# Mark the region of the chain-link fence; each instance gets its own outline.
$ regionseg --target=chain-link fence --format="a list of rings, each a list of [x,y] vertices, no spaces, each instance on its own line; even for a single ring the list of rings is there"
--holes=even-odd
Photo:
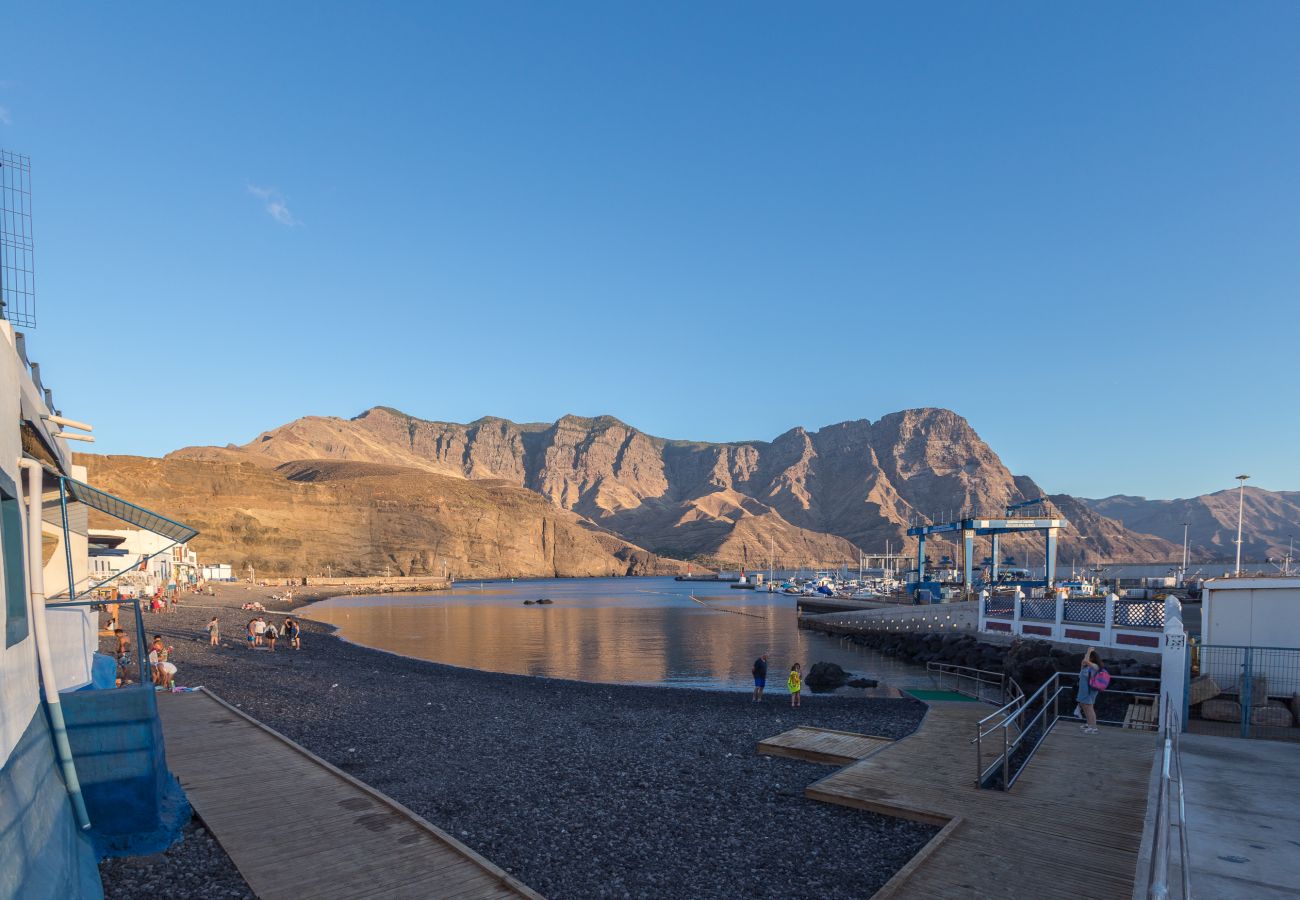
[[[1300,649],[1203,645],[1193,646],[1188,701],[1188,730],[1194,733],[1294,741],[1300,742]]]

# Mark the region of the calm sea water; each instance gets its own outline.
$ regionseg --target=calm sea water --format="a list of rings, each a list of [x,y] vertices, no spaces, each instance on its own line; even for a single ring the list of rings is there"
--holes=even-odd
[[[897,697],[900,688],[932,686],[924,671],[824,634],[798,629],[794,597],[731,589],[727,584],[679,583],[668,577],[549,580],[459,584],[454,591],[431,594],[337,597],[303,609],[306,617],[338,626],[344,639],[368,646],[451,665],[500,672],[588,681],[738,690],[752,689],[751,664],[760,653],[769,653],[769,689],[782,694],[790,663],[801,661],[805,671],[816,661],[834,662],[851,672],[880,680],[880,689],[841,689],[838,693]],[[553,599],[550,605],[525,605],[523,600]]]

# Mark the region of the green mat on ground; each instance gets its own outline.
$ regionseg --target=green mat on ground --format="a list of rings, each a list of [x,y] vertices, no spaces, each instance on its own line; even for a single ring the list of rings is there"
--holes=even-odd
[[[972,698],[955,692],[942,690],[908,689],[905,693],[924,701],[946,701],[969,702],[979,702]]]

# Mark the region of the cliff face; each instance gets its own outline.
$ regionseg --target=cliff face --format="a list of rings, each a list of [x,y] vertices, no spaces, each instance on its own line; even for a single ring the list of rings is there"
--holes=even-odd
[[[393,464],[329,460],[294,461],[271,467],[239,450],[212,450],[193,458],[173,456],[162,460],[127,456],[80,455],[92,483],[200,529],[196,547],[204,558],[232,562],[239,573],[248,563],[264,574],[320,573],[328,569],[335,574],[451,574],[462,577],[670,574],[686,570],[677,560],[662,560],[524,489],[499,481],[472,481]]]
[[[1156,500],[1124,495],[1080,501],[1097,513],[1122,522],[1127,529],[1158,536],[1177,545],[1181,554],[1183,523],[1188,523],[1188,541],[1192,560],[1206,560],[1235,558],[1238,509],[1238,490],[1229,489],[1188,499]],[[1243,530],[1243,559],[1282,558],[1288,552],[1291,535],[1300,529],[1300,492],[1270,491],[1248,486],[1244,493]]]
[[[640,547],[674,557],[706,557],[728,564],[765,565],[771,551],[779,564],[797,565],[851,561],[859,548],[871,551],[907,546],[906,526],[917,518],[941,519],[967,510],[996,511],[1008,503],[1043,495],[1031,478],[1013,475],[963,417],[944,409],[916,409],[888,415],[877,421],[855,420],[809,432],[797,427],[771,441],[713,444],[666,440],[644,434],[612,417],[584,418],[569,415],[551,424],[518,424],[490,417],[463,425],[423,420],[379,406],[349,420],[309,416],[268,432],[239,449],[188,448],[169,455],[168,460],[204,461],[216,453],[234,453],[263,469],[306,458],[393,465],[477,484],[493,479],[544,497],[556,507],[580,516]],[[1178,550],[1160,538],[1132,533],[1119,524],[1076,504],[1066,511],[1073,524],[1061,537],[1062,559],[1172,559]],[[1013,554],[1032,547],[1026,540],[1008,536],[1003,546]]]

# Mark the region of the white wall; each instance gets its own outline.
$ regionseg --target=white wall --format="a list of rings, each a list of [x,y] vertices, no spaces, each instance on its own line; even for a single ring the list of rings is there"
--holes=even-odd
[[[4,764],[29,724],[38,707],[38,687],[35,645],[30,628],[26,639],[8,648],[4,647],[5,606],[0,602],[0,765]],[[28,377],[25,368],[15,349],[12,326],[6,321],[0,321],[0,426],[0,469],[19,487],[18,494],[22,497],[21,472],[17,464],[22,452],[20,435],[17,426],[21,417],[19,394],[21,380]],[[3,585],[4,561],[0,554],[0,591]]]
[[[1300,578],[1234,578],[1209,580],[1204,584],[1202,638],[1202,644],[1263,647],[1300,648]]]

